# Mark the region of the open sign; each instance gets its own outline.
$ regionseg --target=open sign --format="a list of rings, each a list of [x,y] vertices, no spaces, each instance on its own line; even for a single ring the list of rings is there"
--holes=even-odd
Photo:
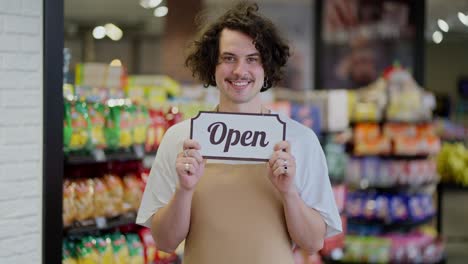
[[[275,144],[285,139],[286,129],[286,123],[281,120],[277,114],[260,114],[238,113],[206,112],[201,111],[197,116],[191,119],[191,125],[190,138],[196,140],[201,146],[201,153],[204,158],[259,161],[268,161],[273,153]]]

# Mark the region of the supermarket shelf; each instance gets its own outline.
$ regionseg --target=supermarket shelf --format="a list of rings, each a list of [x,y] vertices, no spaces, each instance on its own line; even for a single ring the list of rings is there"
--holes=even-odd
[[[322,256],[323,263],[330,264],[358,264],[369,263],[371,262],[357,261],[351,261],[339,260],[335,260],[331,258],[328,256]],[[447,263],[447,259],[445,257],[441,260],[434,263],[438,264],[443,264]]]
[[[354,120],[350,121],[350,126],[353,127],[357,125],[358,124],[376,124],[380,125],[389,124],[398,124],[413,125],[417,125],[432,124],[434,121],[430,119],[424,120],[409,121],[405,121],[391,120],[384,119],[382,120],[362,120],[356,121]]]
[[[77,165],[97,163],[102,163],[112,161],[118,161],[141,160],[144,158],[146,154],[142,145],[138,145],[128,148],[123,148],[116,150],[98,150],[88,151],[72,152],[65,155],[65,164],[70,165]]]
[[[434,155],[431,154],[427,154],[409,155],[386,154],[382,154],[374,155],[375,154],[357,155],[353,154],[349,157],[356,159],[373,158],[379,158],[383,160],[425,160]]]
[[[86,220],[85,221],[75,222],[70,226],[64,228],[64,236],[76,236],[93,233],[97,233],[98,231],[111,229],[130,224],[134,224],[136,220],[136,212],[130,212],[115,217],[109,218],[104,218],[104,217]]]
[[[392,232],[397,232],[402,231],[407,232],[415,228],[425,224],[431,223],[436,215],[431,215],[422,220],[418,221],[402,221],[387,223],[381,220],[370,220],[359,218],[348,218],[347,221],[349,229],[352,229],[352,226],[360,226],[373,227],[378,230],[378,234],[384,234]]]
[[[407,193],[420,192],[425,188],[430,187],[434,187],[439,183],[437,182],[424,182],[426,183],[414,184],[403,185],[383,186],[361,186],[351,183],[346,183],[350,191],[369,191],[381,193]]]

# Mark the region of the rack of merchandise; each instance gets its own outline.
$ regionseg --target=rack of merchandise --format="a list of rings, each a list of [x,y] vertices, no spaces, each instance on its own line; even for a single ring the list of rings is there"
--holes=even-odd
[[[181,93],[180,85],[167,76],[127,76],[123,67],[96,63],[79,64],[76,68],[74,85],[70,84],[70,74],[67,61],[70,57],[65,49],[64,94],[64,119],[63,126],[64,140],[63,144],[64,158],[63,207],[62,212],[64,228],[63,233],[62,262],[67,263],[148,263],[168,264],[181,262],[177,253],[167,254],[156,249],[149,229],[135,225],[136,215],[146,183],[151,165],[163,134],[171,126],[207,107],[205,104],[181,102],[167,99],[178,97]]]
[[[324,257],[326,262],[335,263],[396,262],[409,262],[436,263],[444,261],[444,247],[433,226],[437,209],[432,199],[439,179],[436,170],[436,162],[434,156],[440,151],[440,140],[436,133],[431,114],[434,105],[432,95],[426,92],[415,83],[408,72],[400,68],[389,68],[382,77],[367,87],[349,92],[349,108],[352,133],[346,144],[346,150],[349,156],[347,162],[344,180],[348,190],[346,200],[345,213],[347,218],[346,237],[342,251],[332,252]]]

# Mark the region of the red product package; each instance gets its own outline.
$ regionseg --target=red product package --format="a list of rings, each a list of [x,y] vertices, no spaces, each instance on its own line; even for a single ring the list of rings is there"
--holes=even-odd
[[[138,233],[141,240],[143,244],[144,248],[145,263],[154,263],[156,259],[156,245],[154,240],[151,234],[151,232],[149,228],[141,228]]]
[[[342,226],[343,232],[334,236],[325,239],[323,247],[320,251],[320,254],[324,256],[329,256],[333,250],[340,248],[344,248],[345,241],[346,227],[347,222],[346,221],[346,216],[342,215],[341,216]]]
[[[160,143],[165,132],[169,126],[164,113],[160,110],[155,110],[151,109],[149,112],[150,120],[150,124],[147,131],[147,135],[145,145],[145,152],[149,152],[157,150]]]
[[[346,186],[343,184],[339,184],[341,185],[336,185],[332,187],[334,195],[334,196],[339,212],[343,212],[346,198]]]

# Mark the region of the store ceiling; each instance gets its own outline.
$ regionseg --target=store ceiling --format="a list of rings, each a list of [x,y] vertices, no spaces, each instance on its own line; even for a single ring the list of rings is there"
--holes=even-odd
[[[66,31],[73,31],[77,25],[93,26],[110,22],[131,27],[136,26],[154,34],[161,34],[164,23],[164,18],[158,18],[154,17],[151,10],[142,8],[139,4],[139,0],[64,0],[65,8]],[[457,13],[461,11],[468,15],[468,0],[427,0],[427,20],[426,31],[429,36],[437,27],[437,19],[441,18],[446,20],[451,26],[451,31],[458,35],[468,36],[468,27],[463,25],[457,18]],[[231,4],[232,0],[205,0],[205,6],[221,6]],[[259,0],[258,3],[281,3],[285,2],[292,3],[306,3],[310,0]]]

